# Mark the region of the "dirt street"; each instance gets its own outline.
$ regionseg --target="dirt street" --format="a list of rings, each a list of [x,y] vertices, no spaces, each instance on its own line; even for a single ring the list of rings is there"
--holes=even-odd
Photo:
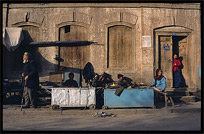
[[[166,110],[165,108],[159,109],[144,108],[130,109],[120,109],[96,110],[98,109],[92,110],[80,108],[72,108],[64,109],[63,111],[59,110],[53,110],[48,107],[33,109],[26,109],[20,110],[20,106],[14,105],[13,106],[7,105],[3,105],[3,130],[8,131],[17,131],[32,130],[36,131],[45,130],[47,131],[52,130],[62,130],[64,131],[75,130],[134,130],[182,130],[186,131],[193,130],[201,130],[201,114],[199,110],[200,106],[200,102],[194,102],[193,104],[182,106],[182,109],[184,106],[186,110],[182,111],[180,106],[174,110],[176,111],[170,109]],[[110,116],[104,117],[95,117],[96,113],[101,114],[101,112],[105,112],[108,114],[112,114],[117,115],[114,117]],[[194,110],[188,111],[188,107],[194,108]]]

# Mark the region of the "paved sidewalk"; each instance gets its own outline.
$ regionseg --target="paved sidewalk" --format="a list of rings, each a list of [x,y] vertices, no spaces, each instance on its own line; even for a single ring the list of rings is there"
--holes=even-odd
[[[88,108],[72,108],[74,107],[60,109],[54,110],[52,110],[51,106],[45,106],[40,108],[32,109],[34,108],[25,109],[21,110],[24,111],[31,113],[33,112],[36,113],[36,111],[39,111],[39,114],[48,114],[50,113],[55,114],[62,113],[67,114],[65,113],[70,114],[74,113],[75,115],[78,114],[83,116],[84,115],[88,115],[91,113],[99,112],[97,113],[105,112],[119,114],[127,115],[136,114],[145,114],[162,113],[182,113],[186,112],[195,113],[201,113],[201,102],[200,101],[196,102],[192,102],[186,103],[175,104],[175,107],[169,106],[167,108],[163,107],[155,108],[156,109],[150,108],[119,108],[105,109],[107,110],[101,109],[97,109],[91,110]],[[2,110],[8,112],[11,110],[13,110],[20,111],[20,106],[18,105],[4,105],[3,108],[6,108]]]
[[[191,102],[184,104],[179,104],[174,108],[170,109],[173,110],[173,112],[178,113],[190,112],[193,113],[201,113],[201,101],[197,101],[199,102]]]
[[[84,108],[66,108],[63,110],[53,110],[50,106],[34,109],[33,108],[21,110],[19,105],[3,105],[3,130],[10,131],[16,131],[35,130],[33,131],[42,130],[48,130],[46,131],[55,130],[61,130],[65,131],[76,130],[78,131],[83,130],[119,130],[117,131],[123,130],[127,131],[132,130],[166,130],[170,131],[179,130],[190,131],[188,130],[199,131],[201,128],[201,102],[193,102],[185,104],[178,104],[174,109],[170,106],[166,109],[165,107],[161,107],[157,109],[147,108],[107,109],[108,110],[98,109],[92,110],[88,109],[84,110]],[[111,116],[103,117],[95,117],[96,113],[100,114],[104,112],[108,114],[113,114],[117,116],[113,117],[109,117]]]

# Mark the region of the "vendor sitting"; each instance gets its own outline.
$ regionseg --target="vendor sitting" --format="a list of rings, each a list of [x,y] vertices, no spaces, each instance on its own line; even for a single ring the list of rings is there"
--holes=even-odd
[[[69,79],[65,81],[64,86],[67,87],[78,87],[78,86],[77,82],[73,79],[74,77],[74,73],[70,72],[72,73],[69,73]]]
[[[125,88],[133,88],[137,86],[137,85],[134,81],[133,84],[131,79],[127,80],[129,79],[125,77],[121,74],[118,74],[118,85],[123,86]]]
[[[164,92],[166,87],[166,80],[164,76],[162,75],[163,71],[161,69],[157,69],[156,72],[156,74],[153,79],[152,83],[150,87],[151,87],[155,90],[159,92]]]

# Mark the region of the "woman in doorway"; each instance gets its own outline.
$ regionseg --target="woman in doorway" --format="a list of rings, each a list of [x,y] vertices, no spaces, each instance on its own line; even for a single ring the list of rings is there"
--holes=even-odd
[[[155,90],[159,92],[164,92],[164,91],[166,88],[166,80],[164,76],[162,75],[163,71],[161,69],[157,69],[156,71],[156,75],[154,76],[153,81],[150,87],[151,87]]]
[[[179,59],[178,60],[178,56],[179,55],[175,54],[173,56],[173,86],[174,88],[178,88],[181,87],[182,83],[181,70],[180,71],[181,63]]]

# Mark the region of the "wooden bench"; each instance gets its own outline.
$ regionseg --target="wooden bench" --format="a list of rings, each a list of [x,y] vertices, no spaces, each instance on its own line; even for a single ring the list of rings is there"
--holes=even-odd
[[[167,92],[158,92],[163,95],[164,95],[165,105],[166,110],[167,108],[169,103],[171,103],[172,106],[175,107],[174,102],[171,96],[172,95]]]

